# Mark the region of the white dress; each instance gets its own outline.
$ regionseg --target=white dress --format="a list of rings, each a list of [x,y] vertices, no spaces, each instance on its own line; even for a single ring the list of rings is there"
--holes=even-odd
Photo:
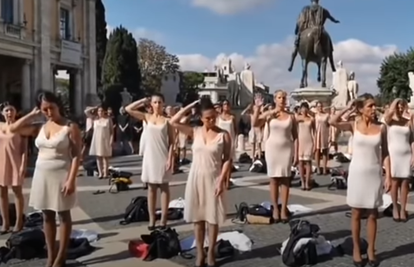
[[[143,121],[142,127],[142,132],[139,145],[139,156],[143,156],[144,148],[145,139],[146,133],[146,125],[147,125],[145,121]]]
[[[390,157],[391,169],[391,177],[396,178],[411,178],[411,156],[412,154],[410,141],[411,137],[411,127],[405,126],[391,125],[393,126],[388,126],[388,148]]]
[[[185,149],[186,148],[188,136],[185,134],[181,132],[178,132],[178,148],[183,149]],[[188,119],[186,118],[184,118],[182,119],[181,119],[180,123],[186,123],[184,122]]]
[[[37,210],[49,210],[59,212],[71,210],[75,206],[76,200],[76,192],[69,196],[63,196],[62,189],[70,172],[72,158],[70,152],[69,126],[64,126],[60,131],[51,136],[47,139],[44,131],[44,127],[42,127],[35,141],[35,144],[39,150],[34,172],[29,201],[29,206],[30,206]]]
[[[226,210],[225,191],[218,197],[215,196],[216,181],[220,177],[222,166],[222,159],[224,144],[223,134],[219,133],[214,140],[205,143],[202,131],[202,127],[194,127],[194,141],[192,147],[193,160],[190,169],[185,191],[185,201],[184,218],[186,222],[199,222],[204,221],[210,224],[224,224],[226,217]]]
[[[217,120],[217,126],[222,129],[228,132],[230,136],[231,140],[232,147],[231,148],[231,154],[230,152],[231,157],[235,157],[235,150],[236,134],[234,129],[233,120],[223,120],[223,119],[219,117]]]
[[[143,183],[156,184],[162,184],[170,182],[172,176],[172,172],[167,170],[167,166],[169,150],[169,146],[170,142],[168,134],[168,122],[166,119],[164,124],[154,124],[150,122],[147,122],[145,137],[145,144],[143,154],[142,172],[141,179]]]
[[[111,136],[113,131],[112,124],[110,119],[96,119],[93,123],[93,132],[89,155],[93,156],[104,157],[111,157],[112,155]]]
[[[382,206],[383,202],[382,198],[383,192],[382,159],[380,145],[381,147],[381,132],[374,135],[365,135],[359,132],[355,127],[353,136],[352,147],[352,157],[349,168],[347,195],[347,203],[351,208],[374,209]]]

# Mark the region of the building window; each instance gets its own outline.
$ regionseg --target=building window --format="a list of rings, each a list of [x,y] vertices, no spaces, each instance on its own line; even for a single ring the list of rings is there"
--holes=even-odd
[[[5,23],[12,24],[14,21],[14,0],[1,0],[1,16]]]
[[[60,34],[61,38],[65,40],[69,40],[71,39],[70,26],[70,13],[68,9],[62,8],[60,10]]]

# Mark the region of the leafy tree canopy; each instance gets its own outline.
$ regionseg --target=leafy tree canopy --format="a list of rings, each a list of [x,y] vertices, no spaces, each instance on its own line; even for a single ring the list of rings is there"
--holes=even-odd
[[[177,56],[172,54],[168,53],[165,47],[151,40],[143,38],[139,40],[138,49],[138,60],[140,68],[142,80],[142,84],[144,89],[149,92],[159,91],[161,87],[163,78],[167,74],[172,73],[176,73],[179,69],[179,60]]]
[[[96,73],[97,77],[97,84],[98,88],[95,89],[101,90],[102,85],[102,74],[103,62],[105,57],[107,42],[108,41],[107,36],[107,26],[105,12],[105,8],[102,0],[96,0],[95,5],[95,9],[96,15],[95,13],[96,29],[96,51],[97,69]]]
[[[116,84],[116,88],[127,88],[131,94],[135,95],[139,94],[141,78],[139,74],[140,72],[138,62],[138,54],[136,41],[131,33],[126,28],[119,26],[113,30],[109,37],[103,68],[103,80],[104,90],[111,88]]]
[[[377,86],[379,87],[382,101],[386,103],[390,103],[394,99],[397,97],[409,100],[412,94],[409,85],[408,75],[409,70],[414,70],[414,49],[410,48],[409,50],[404,53],[395,53],[385,58],[382,63],[380,69],[380,76],[377,82]]]

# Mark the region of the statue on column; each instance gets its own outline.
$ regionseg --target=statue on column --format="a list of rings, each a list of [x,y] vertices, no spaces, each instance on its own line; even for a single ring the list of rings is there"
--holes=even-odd
[[[122,99],[122,106],[126,106],[130,104],[131,102],[132,104],[133,99],[132,95],[129,93],[127,88],[123,88],[123,90],[120,94]]]
[[[333,88],[336,92],[336,96],[334,97],[332,101],[332,105],[336,108],[344,108],[346,107],[349,100],[348,83],[348,76],[347,71],[343,66],[343,65],[342,61],[339,61],[335,72],[333,72],[333,77],[332,86]]]
[[[412,68],[408,71],[409,87],[411,90],[411,95],[409,103],[409,106],[412,107],[414,106],[414,67]]]
[[[355,100],[358,96],[359,89],[359,85],[357,81],[355,79],[355,72],[353,71],[351,71],[349,77],[347,86],[349,95],[349,99],[350,101]]]
[[[246,88],[252,93],[254,92],[255,80],[253,71],[251,70],[251,66],[250,64],[246,62],[244,68],[244,70],[240,73],[240,77],[241,85],[244,87],[242,88]]]

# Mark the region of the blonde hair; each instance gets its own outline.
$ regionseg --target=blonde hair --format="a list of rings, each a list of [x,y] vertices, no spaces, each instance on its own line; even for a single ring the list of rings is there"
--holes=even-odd
[[[282,94],[283,96],[287,96],[287,92],[283,90],[280,89],[276,91],[275,90],[274,97],[278,95],[278,94]]]
[[[355,103],[357,110],[363,108],[365,104],[366,101],[369,100],[374,100],[374,96],[372,94],[366,93],[358,97],[355,101]]]

